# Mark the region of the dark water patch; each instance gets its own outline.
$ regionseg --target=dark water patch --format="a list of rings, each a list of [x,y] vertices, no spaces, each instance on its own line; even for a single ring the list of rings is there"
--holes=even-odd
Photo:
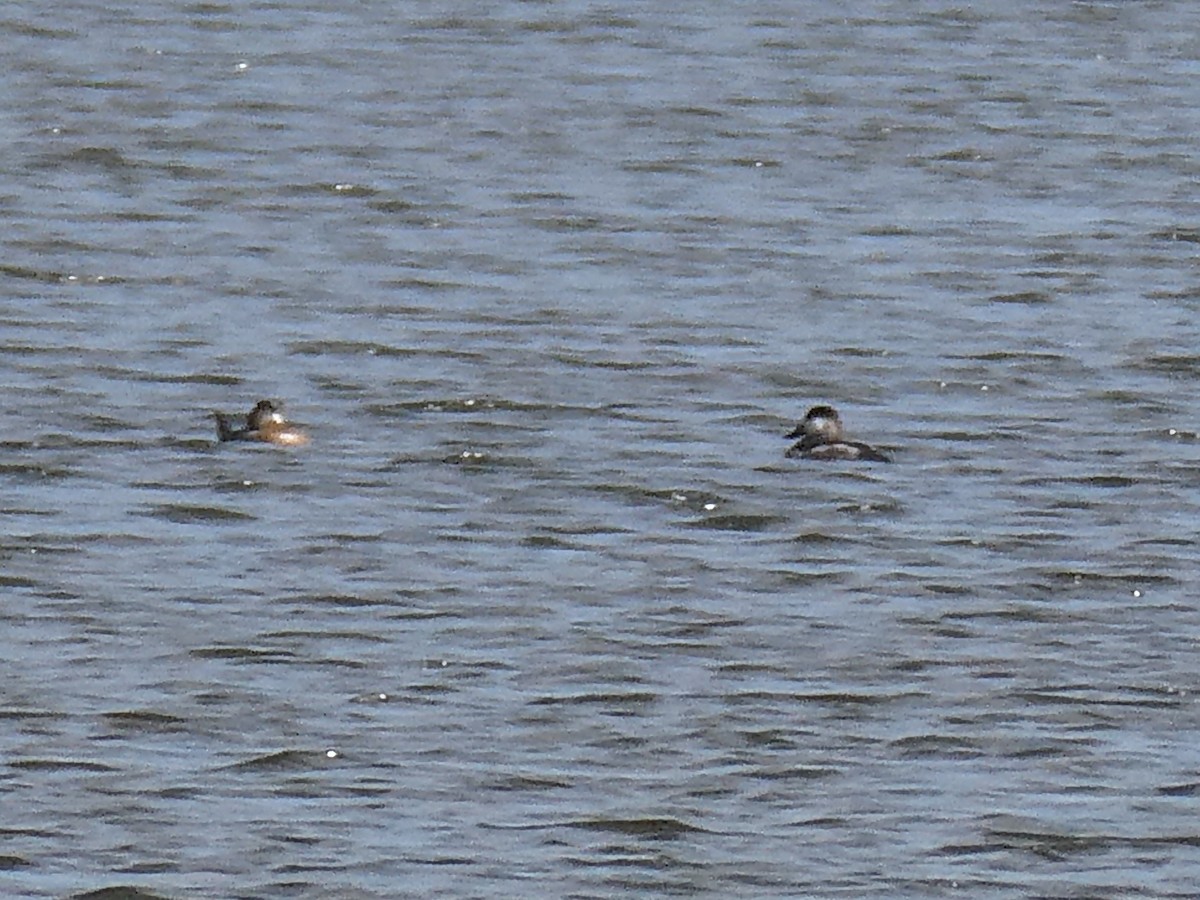
[[[953,597],[972,596],[977,593],[978,589],[976,585],[970,583],[964,584],[956,584],[937,582],[925,582],[921,586],[926,593],[936,596],[949,596]]]
[[[515,774],[493,782],[490,786],[493,789],[505,792],[543,792],[569,789],[574,786],[573,782],[563,779],[525,774]]]
[[[1027,487],[1046,487],[1059,485],[1097,487],[1107,489],[1132,487],[1140,484],[1142,480],[1127,476],[1103,474],[1103,475],[1039,477],[1023,478],[1017,481],[1020,486]]]
[[[997,849],[981,841],[976,844],[944,844],[933,851],[934,856],[949,857],[974,857],[1001,853]],[[976,883],[967,883],[955,882],[954,887],[969,890],[975,887],[983,887]],[[990,887],[1007,887],[999,883],[993,883]]]
[[[535,205],[544,204],[564,206],[576,202],[575,195],[557,191],[520,190],[509,192],[508,197],[512,202],[524,205]]]
[[[438,683],[415,683],[402,686],[393,691],[377,691],[360,694],[350,699],[349,703],[377,705],[395,703],[407,706],[433,707],[446,702],[463,689],[453,683]]]
[[[450,454],[441,458],[441,462],[451,465],[461,466],[468,469],[489,470],[497,466],[506,465],[496,457],[478,450],[462,450]]]
[[[112,886],[70,895],[69,900],[172,900],[171,897],[154,893],[148,890],[134,886]]]
[[[1135,599],[1139,596],[1138,591],[1148,585],[1165,586],[1179,584],[1178,579],[1170,575],[1149,573],[1117,573],[1077,570],[1053,570],[1045,574],[1056,587],[1074,587],[1103,588],[1129,594]]]
[[[724,663],[717,666],[714,671],[728,675],[752,675],[779,676],[791,672],[787,667],[765,663],[738,661],[739,662]]]
[[[1179,709],[1190,705],[1190,699],[1182,695],[1169,693],[1159,689],[1141,689],[1133,688],[1127,689],[1136,696],[1129,698],[1113,696],[1110,688],[1103,693],[1092,685],[1071,685],[1065,686],[1012,692],[1014,698],[1031,705],[1048,706],[1132,708],[1145,709]]]
[[[598,818],[572,820],[560,823],[560,827],[564,827],[618,834],[631,837],[654,839],[672,839],[688,834],[707,834],[707,830],[671,817],[623,819],[606,817]]]
[[[945,546],[960,546],[964,548],[977,548],[996,553],[1007,553],[1018,549],[1041,548],[1057,544],[1068,543],[1077,540],[1077,535],[1063,532],[1045,531],[1032,531],[1006,535],[997,534],[988,541],[984,541],[977,538],[967,538],[959,539],[955,542],[939,542]]]
[[[48,356],[59,356],[65,354],[76,354],[80,357],[86,357],[89,353],[87,349],[76,347],[53,347],[42,344],[30,344],[15,340],[6,342],[0,349],[0,353],[12,356],[23,357]]]
[[[59,840],[64,838],[64,832],[57,830],[49,830],[32,827],[0,827],[0,837],[11,838],[32,838],[42,840]]]
[[[196,800],[201,799],[208,794],[208,788],[197,785],[192,785],[182,786],[174,785],[155,792],[155,796],[161,797],[165,800]]]
[[[1144,414],[1149,413],[1160,415],[1169,415],[1178,414],[1178,410],[1166,398],[1153,396],[1146,393],[1122,388],[1110,388],[1093,393],[1093,397],[1119,406],[1126,407]]]
[[[1150,237],[1156,240],[1164,240],[1172,242],[1182,242],[1200,244],[1200,228],[1185,226],[1174,226],[1151,232]]]
[[[599,412],[615,420],[634,423],[657,424],[670,425],[674,420],[663,415],[656,410],[652,411],[635,407],[630,404],[610,403],[594,411]]]
[[[685,488],[677,489],[656,489],[637,484],[609,483],[592,485],[591,490],[601,495],[613,496],[632,506],[660,506],[675,507],[699,514],[711,513],[729,503],[726,499],[710,492]],[[628,529],[619,526],[606,526],[593,532],[599,534],[625,533]]]
[[[734,705],[766,703],[776,704],[781,708],[787,708],[795,704],[811,704],[838,708],[881,707],[918,696],[909,692],[877,693],[842,691],[787,692],[782,691],[752,690],[750,691],[731,692],[725,695],[727,701]]]
[[[659,694],[652,692],[627,691],[629,692],[588,692],[564,696],[539,696],[530,701],[530,706],[591,706],[606,707],[606,713],[626,714],[628,708],[641,708],[659,702],[662,698]]]
[[[1151,300],[1181,301],[1190,304],[1194,303],[1200,299],[1200,286],[1178,290],[1163,290],[1147,291],[1145,296]]]
[[[568,352],[552,351],[547,354],[554,361],[569,369],[594,369],[618,372],[637,372],[658,369],[661,365],[657,361],[641,359],[617,359],[607,351],[587,352]]]
[[[750,747],[781,750],[788,750],[796,748],[796,742],[791,732],[775,728],[769,729],[758,729],[742,730],[738,732],[738,736],[745,745]]]
[[[1108,848],[1108,840],[1098,836],[1085,836],[1053,831],[1049,829],[1036,831],[1015,829],[999,826],[984,829],[988,847],[1028,852],[1045,859],[1059,861],[1082,854],[1092,855]]]
[[[1157,793],[1163,796],[1182,797],[1191,797],[1200,796],[1200,782],[1185,783],[1162,786],[1156,789]]]
[[[80,449],[95,450],[142,450],[154,445],[148,442],[137,440],[130,440],[83,438],[76,435],[57,432],[52,432],[44,435],[37,440],[36,447],[40,450]]]
[[[1053,302],[1053,297],[1045,292],[1035,291],[1025,291],[1013,293],[991,295],[987,299],[988,303],[1022,305],[1046,305]]]
[[[939,623],[982,621],[1018,622],[1025,623],[1058,623],[1073,620],[1074,616],[1049,603],[1039,604],[1011,602],[1003,607],[967,610],[957,610],[946,613],[938,619]]]
[[[1043,352],[1003,350],[976,353],[952,356],[953,359],[983,362],[996,362],[1009,363],[1013,362],[1046,363],[1056,366],[1069,362],[1068,358],[1060,354]],[[1062,417],[1052,421],[1063,421]]]
[[[727,114],[724,109],[707,105],[685,104],[674,104],[662,111],[667,114],[688,117],[694,117],[702,119],[719,119],[726,118]]]
[[[97,773],[119,771],[116,767],[85,760],[59,759],[20,759],[9,761],[8,765],[12,768],[24,771],[55,772],[76,771]]]
[[[247,647],[223,646],[197,648],[189,651],[189,655],[198,659],[224,660],[236,662],[276,664],[289,664],[297,661],[297,655],[291,651],[258,649]]]
[[[18,869],[32,865],[30,861],[23,857],[11,855],[0,855],[0,871],[8,871]]]
[[[147,508],[139,514],[179,524],[200,525],[227,524],[256,521],[258,517],[251,514],[222,507],[217,507],[183,504],[162,504]]]
[[[385,215],[412,217],[408,220],[413,224],[425,224],[433,218],[426,203],[418,201],[409,200],[399,197],[386,197],[382,199],[375,199],[368,203],[368,208]],[[430,285],[426,282],[417,286],[425,287]],[[388,282],[389,286],[393,286],[396,282]]]
[[[1003,753],[1005,757],[1016,759],[1038,760],[1051,759],[1090,759],[1100,744],[1097,740],[1085,739],[1083,740],[1060,740],[1048,742],[1040,742],[1032,746],[1025,746]]]
[[[9,264],[0,264],[0,276],[5,276],[16,279],[36,281],[47,283],[67,283],[81,280],[79,276],[59,271]],[[12,345],[5,346],[5,352],[13,352]],[[52,348],[42,348],[49,353]]]
[[[1038,267],[1056,267],[1062,270],[1059,274],[1066,275],[1076,273],[1081,269],[1099,264],[1105,258],[1100,254],[1070,249],[1052,249],[1035,253],[1032,258],[1032,262]],[[1098,239],[1113,239],[1116,235],[1102,234],[1094,236]]]
[[[865,228],[860,231],[861,234],[868,237],[911,237],[916,234],[912,229],[896,224],[885,224]]]
[[[377,196],[380,192],[376,189],[364,185],[345,182],[317,182],[313,183],[296,183],[281,185],[275,192],[278,196],[304,198],[309,198],[319,196],[332,196],[352,198],[367,198]]]
[[[532,549],[572,551],[576,552],[585,551],[589,549],[584,543],[577,541],[572,541],[553,534],[534,534],[521,539],[521,545]]]
[[[224,172],[219,168],[193,164],[188,164],[177,161],[169,161],[161,164],[157,170],[173,179],[182,182],[192,182],[206,186],[224,177]],[[151,139],[144,142],[147,147],[157,150],[173,150],[175,145],[168,141],[157,142]],[[183,145],[210,150],[211,144],[201,141],[184,140]],[[191,200],[182,200],[182,204],[187,205]],[[165,217],[172,221],[172,217]]]
[[[310,655],[304,662],[305,666],[325,668],[333,668],[354,671],[370,669],[375,667],[373,663],[368,663],[358,660],[342,657]],[[315,635],[312,637],[321,637]]]
[[[66,28],[56,28],[41,24],[36,24],[15,18],[4,21],[4,31],[16,37],[28,37],[40,39],[47,39],[57,41],[65,41],[79,36],[79,31]]]
[[[848,346],[844,345],[835,348],[830,351],[830,355],[840,358],[851,359],[878,359],[887,358],[892,355],[888,349],[875,347]]]
[[[623,162],[620,167],[621,171],[631,174],[660,175],[680,174],[698,176],[703,174],[703,168],[694,161],[676,158],[652,159],[634,160]]]
[[[835,768],[824,766],[808,766],[799,765],[782,767],[751,767],[744,771],[746,777],[765,782],[796,782],[805,783],[815,780],[834,778],[844,775],[843,771]],[[767,749],[787,749],[783,748],[771,747]]]
[[[574,232],[588,232],[599,231],[608,232],[621,229],[616,223],[608,222],[598,217],[577,214],[548,217],[535,217],[528,220],[528,224],[541,230],[553,233]]]
[[[843,534],[838,534],[815,530],[796,534],[791,540],[795,544],[811,546],[830,545],[854,545],[861,542],[861,538]],[[789,577],[795,578],[797,573],[791,573]]]
[[[455,678],[466,680],[472,680],[492,677],[495,673],[513,671],[513,665],[503,660],[473,660],[469,662],[448,660],[443,658],[429,658],[420,660],[420,665],[423,670],[436,673],[446,673]],[[507,612],[502,610],[497,613],[497,618],[508,618]]]
[[[635,486],[614,486],[613,491],[635,501],[648,501],[663,502],[684,508],[694,512],[710,512],[727,503],[725,499],[717,495],[699,490],[679,489],[648,489]],[[608,490],[603,485],[599,490]]]
[[[175,733],[188,730],[188,720],[179,717],[150,710],[128,710],[102,714],[103,720],[118,732],[135,734],[148,733]]]
[[[362,631],[330,630],[311,631],[307,630],[281,630],[279,631],[266,632],[261,635],[262,640],[291,642],[304,641],[327,641],[381,644],[392,644],[392,638]]]
[[[303,593],[294,598],[296,603],[303,605],[340,607],[345,608],[386,607],[395,606],[395,598],[384,596],[366,596],[357,594],[337,593]]]
[[[716,161],[722,164],[736,168],[755,170],[767,170],[781,168],[784,164],[781,160],[772,158],[755,156],[751,157],[735,156]]]
[[[48,479],[59,478],[78,477],[79,472],[66,469],[19,464],[4,465],[0,463],[0,477],[7,476],[13,476],[13,481],[20,481],[40,483]],[[0,507],[0,514],[9,515],[51,515],[55,514],[46,511],[13,506],[15,507]]]
[[[889,746],[903,758],[911,759],[918,758],[939,758],[962,759],[976,758],[985,755],[983,750],[974,741],[955,736],[936,734],[908,736],[891,742]]]
[[[748,623],[744,619],[728,617],[695,618],[695,611],[680,609],[661,617],[655,615],[655,619],[662,618],[665,623],[659,630],[660,636],[669,640],[676,640],[713,637],[726,629],[743,627]],[[688,621],[671,624],[671,620],[680,617],[686,617]]]
[[[720,515],[712,515],[687,523],[688,527],[701,529],[750,533],[768,531],[787,521],[786,517],[766,514],[732,513]]]
[[[223,477],[215,480],[209,485],[213,492],[224,495],[233,495],[252,494],[265,491],[270,491],[275,488],[271,483],[244,478],[240,479]],[[149,489],[178,490],[182,488],[198,488],[203,489],[204,483],[187,484],[171,483],[149,483],[137,486]]]
[[[109,540],[109,536],[92,534],[70,535],[36,533],[31,535],[2,538],[6,542],[0,546],[0,551],[51,556],[66,556],[86,553],[88,545],[98,541]]]
[[[862,502],[842,504],[837,507],[838,512],[851,516],[862,518],[901,518],[906,511],[903,505],[897,500],[888,499],[880,501]]]
[[[1200,835],[1189,833],[1170,835],[1123,835],[1100,833],[1071,832],[1037,824],[1021,827],[1017,825],[997,824],[984,829],[990,845],[1025,851],[1052,861],[1063,861],[1080,856],[1092,856],[1118,849],[1133,850],[1179,847],[1200,847]]]
[[[414,291],[427,292],[456,292],[470,290],[472,286],[469,282],[413,276],[385,280],[381,283],[381,287],[391,290],[406,292]],[[418,315],[426,315],[430,312],[424,308],[411,307],[412,313]],[[356,313],[361,309],[361,305],[355,304],[354,309]]]
[[[386,617],[388,620],[403,621],[422,621],[443,618],[451,618],[460,617],[460,613],[456,611],[443,609],[427,609],[416,609],[402,610],[388,613]]]
[[[1185,376],[1191,378],[1200,377],[1200,355],[1190,354],[1159,354],[1155,355],[1143,356],[1125,364],[1126,367],[1137,370],[1146,370],[1172,376]]]
[[[142,382],[155,384],[208,385],[229,387],[242,385],[244,381],[240,376],[207,372],[193,373],[176,373],[156,372],[145,369],[132,369],[110,366],[95,366],[92,371],[118,381]]]
[[[1155,433],[1163,438],[1178,442],[1187,443],[1193,443],[1200,440],[1200,433],[1194,431],[1179,429],[1173,427]]]
[[[941,638],[947,638],[953,640],[975,640],[980,638],[979,631],[968,628],[963,625],[955,623],[944,623],[938,625],[932,629],[932,633]]]
[[[89,430],[100,431],[127,431],[142,427],[140,423],[135,423],[112,416],[89,413],[85,413],[77,417],[81,424]]]
[[[146,225],[161,223],[174,223],[178,217],[174,214],[160,214],[137,210],[128,210],[109,214],[113,220],[131,224]],[[127,279],[112,276],[107,277],[109,283],[123,284]]]
[[[930,157],[931,160],[939,162],[964,162],[973,163],[994,161],[991,155],[978,148],[968,146],[950,150]]]
[[[341,376],[315,375],[309,377],[309,381],[320,391],[342,399],[354,399],[366,395],[373,389],[361,382],[351,381]]]
[[[139,168],[141,164],[130,160],[119,150],[109,147],[87,146],[63,152],[59,151],[44,154],[36,165],[44,168],[75,167],[82,169],[97,169],[112,173],[121,173]],[[115,89],[137,88],[141,86],[118,82],[100,86]]]
[[[659,351],[678,347],[684,353],[690,354],[708,348],[752,351],[763,347],[764,343],[747,328],[730,325],[719,331],[702,334],[686,334],[687,323],[676,320],[650,319],[633,323],[633,329],[644,329],[651,332],[665,332],[672,329],[685,332],[678,337],[664,336],[654,343]],[[695,372],[689,360],[681,356],[667,361],[690,367],[686,374],[690,376]],[[734,403],[729,406],[737,410],[738,405]],[[666,353],[659,353],[660,358],[666,358]],[[764,421],[779,421],[773,418],[768,420],[764,417]]]
[[[1195,547],[1198,541],[1192,538],[1170,537],[1156,537],[1136,540],[1131,542],[1130,546],[1161,547],[1178,549]]]
[[[239,771],[254,771],[277,772],[295,771],[306,772],[311,771],[328,758],[321,752],[302,750],[284,750],[262,755],[226,766],[225,769]]]

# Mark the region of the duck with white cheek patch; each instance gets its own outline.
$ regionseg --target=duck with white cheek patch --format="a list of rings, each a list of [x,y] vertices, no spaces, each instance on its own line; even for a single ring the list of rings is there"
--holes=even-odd
[[[819,460],[850,460],[876,462],[891,462],[889,457],[865,443],[844,440],[843,425],[837,412],[832,406],[820,405],[811,408],[794,431],[785,436],[789,439],[801,439],[785,453],[788,458],[801,458]]]

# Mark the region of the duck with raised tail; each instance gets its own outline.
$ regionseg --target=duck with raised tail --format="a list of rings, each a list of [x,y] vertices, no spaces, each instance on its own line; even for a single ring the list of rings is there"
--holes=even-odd
[[[838,413],[832,406],[818,405],[809,409],[804,418],[791,433],[785,436],[789,439],[801,439],[785,453],[788,458],[802,458],[818,460],[851,460],[877,462],[892,462],[888,456],[865,443],[845,440],[843,426]]]

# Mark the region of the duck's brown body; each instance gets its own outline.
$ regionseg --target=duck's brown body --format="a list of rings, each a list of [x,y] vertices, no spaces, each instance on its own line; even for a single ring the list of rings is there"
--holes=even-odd
[[[270,400],[260,400],[256,405],[245,417],[245,424],[241,427],[235,425],[236,418],[219,412],[212,413],[216,421],[218,437],[220,441],[259,441],[285,446],[301,446],[310,442],[306,432],[289,423],[280,411],[280,404]]]

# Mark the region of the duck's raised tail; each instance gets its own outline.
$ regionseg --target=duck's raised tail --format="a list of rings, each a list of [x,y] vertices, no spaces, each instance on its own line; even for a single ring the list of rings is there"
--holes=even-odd
[[[221,442],[240,439],[245,433],[244,429],[238,429],[233,427],[228,416],[222,413],[214,411],[212,414],[216,422],[218,438]]]

